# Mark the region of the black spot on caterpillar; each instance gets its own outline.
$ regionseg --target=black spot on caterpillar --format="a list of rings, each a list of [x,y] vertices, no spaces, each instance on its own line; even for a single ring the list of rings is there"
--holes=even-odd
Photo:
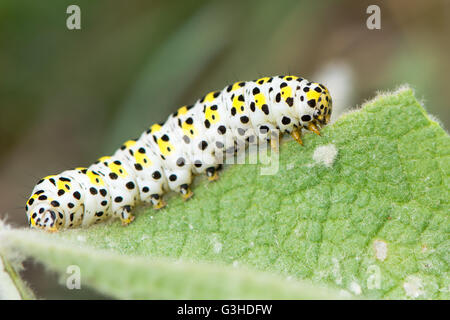
[[[224,154],[233,154],[244,149],[239,146],[266,140],[270,138],[270,130],[277,128],[282,132],[290,133],[300,142],[300,130],[305,129],[316,132],[330,121],[332,106],[332,100],[328,91],[323,85],[293,76],[263,77],[254,81],[241,81],[227,86],[222,90],[208,93],[192,105],[182,107],[170,115],[164,123],[155,124],[143,132],[139,138],[130,140],[121,145],[113,155],[101,158],[88,168],[76,168],[43,178],[37,184],[28,200],[26,208],[30,227],[53,231],[66,228],[88,226],[98,222],[113,218],[119,218],[125,226],[134,219],[130,212],[138,203],[151,203],[156,210],[165,206],[163,195],[170,190],[180,193],[185,200],[189,199],[193,194],[189,187],[194,175],[205,173],[211,181],[217,179],[217,171],[221,166]]]

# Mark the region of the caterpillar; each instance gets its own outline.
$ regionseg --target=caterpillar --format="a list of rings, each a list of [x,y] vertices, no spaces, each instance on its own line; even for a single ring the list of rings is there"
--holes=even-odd
[[[290,133],[298,143],[302,144],[301,134],[304,129],[320,135],[320,129],[329,122],[332,110],[332,100],[328,90],[323,85],[295,76],[273,76],[246,82],[242,81],[229,85],[222,90],[208,93],[192,105],[182,107],[168,117],[164,123],[153,124],[137,139],[126,141],[113,155],[102,157],[88,168],[80,167],[45,177],[38,182],[26,204],[27,219],[30,227],[49,231],[77,227],[83,227],[114,218],[119,218],[124,226],[133,221],[132,208],[141,203],[150,203],[157,210],[165,206],[163,195],[169,191],[179,192],[185,201],[194,195],[189,186],[194,175],[205,173],[210,181],[218,179],[218,171],[227,155],[234,155],[258,140],[269,141],[273,147],[280,138],[273,132]]]

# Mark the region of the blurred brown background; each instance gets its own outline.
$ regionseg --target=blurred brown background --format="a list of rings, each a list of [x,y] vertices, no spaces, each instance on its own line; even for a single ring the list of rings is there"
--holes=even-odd
[[[147,1],[127,0],[67,1],[1,0],[0,5],[0,218],[16,226],[24,226],[26,222],[24,207],[26,199],[39,178],[79,165],[88,165],[101,155],[111,153],[126,139],[136,137],[149,125],[165,118],[180,105],[191,103],[199,96],[238,80],[250,80],[265,75],[294,74],[328,85],[334,98],[336,115],[374,96],[377,90],[391,90],[402,84],[411,84],[429,112],[437,116],[447,129],[450,124],[450,61],[447,56],[450,51],[450,1],[443,0],[341,1],[256,0],[250,1]],[[27,262],[28,271],[24,275],[41,298],[90,298],[99,296],[87,290],[72,292],[58,285],[56,277]],[[81,7],[81,30],[67,30],[66,25],[66,9],[72,3]],[[381,30],[368,30],[366,9],[371,3],[381,7]]]

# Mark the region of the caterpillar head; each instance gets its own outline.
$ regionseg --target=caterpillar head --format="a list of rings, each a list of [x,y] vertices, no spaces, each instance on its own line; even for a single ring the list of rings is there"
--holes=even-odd
[[[313,118],[317,120],[318,124],[322,126],[329,123],[332,111],[332,99],[327,88],[320,84],[316,83],[315,91],[317,92],[319,88],[319,95],[316,102]]]
[[[312,115],[313,117],[312,121],[320,126],[326,125],[330,120],[332,109],[332,101],[331,97],[327,88],[321,84],[317,83],[309,83],[303,88],[303,92],[301,97],[302,101],[305,101],[308,107],[313,109]]]

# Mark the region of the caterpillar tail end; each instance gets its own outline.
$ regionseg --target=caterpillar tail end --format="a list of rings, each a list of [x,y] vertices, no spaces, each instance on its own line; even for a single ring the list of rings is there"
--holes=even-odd
[[[57,230],[56,226],[55,226],[45,229],[48,233],[56,233],[58,232],[58,228]]]

